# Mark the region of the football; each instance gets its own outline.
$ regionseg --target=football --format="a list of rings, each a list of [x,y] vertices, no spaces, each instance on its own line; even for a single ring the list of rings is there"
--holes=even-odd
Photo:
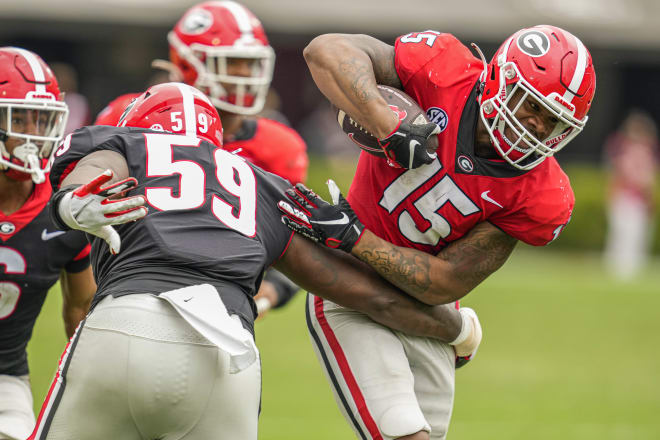
[[[399,113],[400,119],[413,124],[427,123],[428,120],[424,111],[415,101],[414,99],[402,91],[385,85],[377,85],[381,94],[393,111]],[[385,157],[385,154],[379,144],[377,138],[370,133],[341,109],[336,109],[337,119],[341,128],[347,135],[358,147],[367,152],[380,157]],[[428,149],[433,152],[437,149],[438,144],[436,135],[429,140]]]

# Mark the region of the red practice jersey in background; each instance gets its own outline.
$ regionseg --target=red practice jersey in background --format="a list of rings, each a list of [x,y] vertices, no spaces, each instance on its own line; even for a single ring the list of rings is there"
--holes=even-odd
[[[305,141],[294,130],[278,122],[262,117],[254,119],[245,119],[239,133],[232,139],[225,139],[224,149],[231,152],[241,149],[238,155],[243,157],[252,163],[265,170],[288,180],[293,184],[306,182],[308,163]]]
[[[239,132],[231,139],[224,139],[224,149],[231,152],[239,150],[237,154],[266,171],[277,175],[288,180],[293,184],[305,182],[307,176],[308,162],[305,142],[296,131],[278,122],[262,117],[244,119]],[[129,93],[118,97],[107,105],[98,115],[94,125],[105,125],[116,126],[126,107],[132,100],[141,94],[135,93]]]
[[[384,159],[362,152],[348,198],[360,220],[376,235],[396,245],[416,248],[434,255],[449,243],[462,237],[478,223],[488,221],[508,234],[531,245],[544,245],[555,239],[569,220],[574,204],[574,195],[567,177],[553,157],[549,158],[528,172],[513,168],[503,160],[490,160],[477,157],[474,152],[476,130],[479,113],[477,98],[482,62],[452,35],[427,31],[402,36],[395,42],[395,66],[405,92],[412,96],[426,112],[428,118],[440,126],[438,157],[433,163],[411,170],[389,167]]]

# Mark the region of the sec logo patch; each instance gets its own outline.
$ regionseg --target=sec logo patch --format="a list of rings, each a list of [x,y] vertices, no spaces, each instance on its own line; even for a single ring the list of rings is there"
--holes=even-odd
[[[427,110],[427,116],[430,122],[435,123],[439,127],[441,132],[445,130],[448,124],[448,116],[446,112],[442,109],[437,107],[432,107]]]

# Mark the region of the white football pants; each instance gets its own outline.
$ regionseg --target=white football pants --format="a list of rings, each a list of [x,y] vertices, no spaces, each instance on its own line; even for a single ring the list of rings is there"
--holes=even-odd
[[[35,424],[35,419],[33,411],[33,402],[29,380],[28,376],[22,376],[0,375],[0,440],[23,440],[29,436],[33,429]]]
[[[429,432],[431,440],[445,439],[447,433],[453,405],[455,364],[455,353],[451,346],[433,339],[409,336],[376,323],[364,314],[340,306],[310,294],[307,299],[307,322],[314,349],[332,388],[339,408],[360,440],[388,440],[423,431]]]
[[[238,373],[230,374],[230,357],[191,327],[168,302],[151,295],[135,294],[116,298],[108,297],[101,301],[74,335],[61,360],[57,375],[42,408],[32,439],[65,440],[141,440],[145,439],[176,440],[240,439],[256,440],[261,387],[261,368],[259,359]]]

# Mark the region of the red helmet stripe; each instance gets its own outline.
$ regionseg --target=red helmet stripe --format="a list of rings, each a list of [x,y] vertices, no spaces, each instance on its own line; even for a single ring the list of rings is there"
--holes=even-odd
[[[575,36],[576,44],[578,50],[577,57],[577,62],[573,76],[573,77],[567,89],[562,98],[570,103],[576,94],[572,92],[578,92],[584,78],[586,70],[588,57],[588,53],[586,48],[580,40]]]
[[[19,48],[14,48],[27,62],[31,69],[33,74],[33,77],[36,82],[35,87],[35,91],[39,94],[46,94],[45,79],[45,74],[41,65],[38,60],[33,53],[23,49]]]
[[[242,36],[238,41],[241,41],[245,39],[250,40],[254,39],[253,28],[251,24],[252,22],[251,18],[247,10],[241,5],[235,2],[231,1],[226,1],[222,2],[222,6],[227,8],[233,16],[237,23]]]

